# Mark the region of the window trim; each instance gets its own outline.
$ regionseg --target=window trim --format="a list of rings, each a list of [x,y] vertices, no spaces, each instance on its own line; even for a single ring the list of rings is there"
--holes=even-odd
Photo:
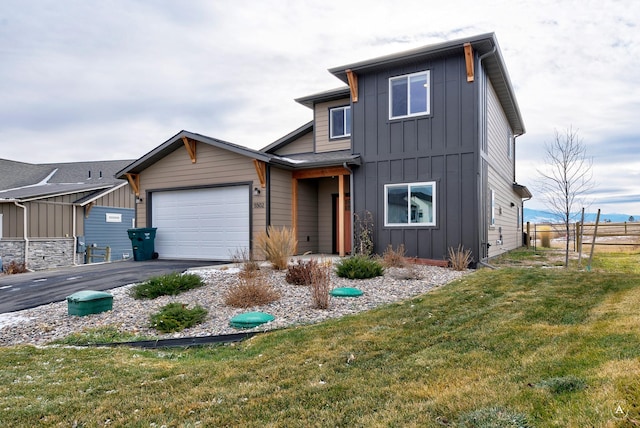
[[[389,120],[393,120],[431,115],[431,88],[430,69],[421,71],[397,76],[391,77],[388,80],[388,106]],[[425,87],[426,95],[426,111],[423,111],[414,113],[408,112],[411,104],[411,89],[408,82],[411,77],[425,74],[427,82]],[[393,116],[392,82],[401,79],[407,79],[407,114],[397,116]]]
[[[436,181],[429,181],[425,182],[394,183],[384,184],[384,227],[432,227],[437,226],[437,186]],[[390,223],[388,220],[388,189],[400,187],[405,185],[409,194],[412,187],[425,186],[431,186],[432,192],[432,205],[431,203],[432,218],[432,222],[411,222],[411,214],[410,197],[407,201],[407,223]]]
[[[351,126],[347,124],[347,119],[346,110],[351,111],[351,105],[344,105],[346,106],[341,106],[329,108],[329,140],[349,138],[351,137]],[[340,135],[333,135],[333,117],[332,113],[337,110],[343,110],[343,118],[344,134]]]

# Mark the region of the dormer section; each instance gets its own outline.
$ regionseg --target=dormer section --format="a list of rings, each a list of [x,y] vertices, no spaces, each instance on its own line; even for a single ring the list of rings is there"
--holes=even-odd
[[[349,87],[344,87],[297,99],[296,101],[314,110],[314,153],[321,153],[345,150],[351,150],[351,134],[352,130],[351,117],[351,106],[350,91]]]

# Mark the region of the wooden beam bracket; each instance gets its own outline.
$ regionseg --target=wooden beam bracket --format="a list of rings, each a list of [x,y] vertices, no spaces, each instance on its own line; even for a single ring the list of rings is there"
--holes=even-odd
[[[127,173],[125,175],[130,185],[136,196],[139,196],[140,192],[140,178],[139,174]]]
[[[346,72],[347,78],[351,93],[352,102],[356,103],[357,101],[358,103],[358,80],[357,76],[351,69],[347,69]]]
[[[186,149],[191,159],[191,163],[196,163],[197,159],[196,154],[196,141],[188,139],[185,135],[182,138]]]
[[[262,188],[266,188],[266,164],[265,162],[254,159],[253,161],[255,169],[257,174]]]
[[[471,43],[466,42],[464,45],[465,60],[466,64],[467,82],[474,82],[474,62],[473,49]]]

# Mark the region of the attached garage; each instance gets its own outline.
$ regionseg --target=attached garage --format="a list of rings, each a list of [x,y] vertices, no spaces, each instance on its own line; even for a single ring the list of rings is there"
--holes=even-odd
[[[150,192],[151,226],[157,228],[155,249],[161,259],[225,260],[229,260],[240,251],[248,251],[250,247],[250,187],[246,185],[236,185],[218,187],[160,191]]]

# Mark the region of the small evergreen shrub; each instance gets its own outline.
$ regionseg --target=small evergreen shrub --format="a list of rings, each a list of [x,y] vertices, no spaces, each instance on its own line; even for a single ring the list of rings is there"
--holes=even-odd
[[[272,302],[279,300],[281,296],[277,289],[271,286],[262,275],[257,275],[259,276],[248,278],[239,277],[239,283],[228,290],[224,298],[225,304],[233,307],[246,308],[265,305]]]
[[[267,232],[262,231],[256,235],[255,242],[256,246],[264,255],[267,261],[269,261],[275,269],[280,270],[286,269],[288,265],[288,259],[294,254],[297,244],[297,240],[292,229],[284,226],[280,228],[269,226]]]
[[[206,285],[199,276],[195,274],[181,274],[175,271],[174,273],[153,277],[143,283],[138,284],[131,289],[130,294],[134,299],[153,299],[160,296],[167,295],[176,295],[183,292]]]
[[[472,260],[471,249],[465,249],[460,243],[457,248],[449,247],[448,251],[449,259],[450,264],[453,269],[457,271],[463,271],[467,269]]]
[[[385,268],[389,268],[394,267],[401,268],[406,266],[405,249],[404,244],[400,244],[395,250],[390,243],[385,250],[382,256],[382,263]]]
[[[368,257],[360,255],[357,255],[352,257],[340,260],[336,267],[336,272],[339,277],[353,279],[365,279],[380,276],[384,274],[384,267],[377,261]]]
[[[154,314],[150,317],[151,327],[157,330],[165,333],[181,331],[195,325],[204,322],[208,311],[198,305],[192,309],[188,309],[185,304],[176,302],[165,305],[158,313]]]
[[[312,284],[312,275],[314,270],[318,268],[318,262],[313,259],[306,261],[298,259],[295,264],[288,266],[288,267],[285,279],[287,283],[297,285],[304,286],[308,286]]]

